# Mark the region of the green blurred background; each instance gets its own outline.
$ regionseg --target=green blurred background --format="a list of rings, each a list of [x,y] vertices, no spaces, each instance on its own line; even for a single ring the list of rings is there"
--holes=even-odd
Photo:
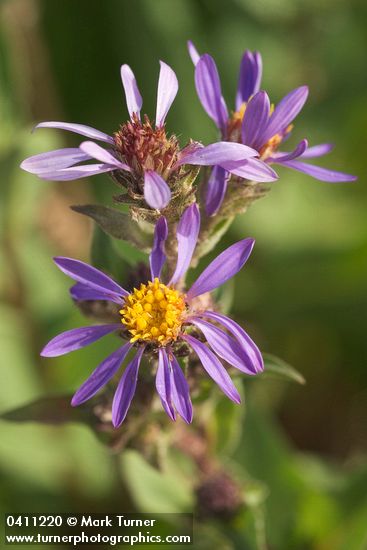
[[[216,139],[215,129],[198,102],[193,83],[193,68],[185,47],[190,37],[201,52],[210,52],[217,61],[228,106],[233,106],[240,58],[244,48],[261,50],[264,66],[263,86],[275,103],[292,88],[308,83],[311,95],[294,128],[292,144],[307,136],[311,145],[331,140],[337,147],[321,164],[360,176],[356,184],[327,184],[279,167],[280,179],[266,196],[236,221],[220,247],[248,235],[258,240],[250,263],[236,279],[234,316],[243,322],[263,350],[282,357],[304,375],[308,383],[304,386],[268,378],[246,384],[247,402],[242,433],[237,434],[236,444],[221,450],[224,462],[234,461],[253,479],[268,486],[269,493],[262,507],[269,549],[361,550],[367,548],[367,344],[367,193],[365,173],[367,5],[361,0],[134,0],[62,0],[2,0],[0,7],[1,92],[0,107],[1,204],[1,299],[0,311],[1,371],[1,412],[15,408],[44,395],[72,392],[106,353],[110,340],[66,357],[47,361],[38,357],[41,346],[57,332],[86,323],[67,297],[69,282],[54,266],[50,257],[65,254],[88,260],[92,228],[81,216],[68,210],[68,205],[99,200],[109,205],[115,189],[106,176],[69,183],[46,183],[17,168],[24,157],[54,148],[79,145],[78,137],[50,129],[29,133],[36,120],[61,120],[85,123],[111,134],[127,116],[118,68],[128,62],[136,73],[146,112],[154,115],[159,58],[172,65],[178,76],[181,88],[167,120],[168,129],[180,136],[183,144],[191,137],[208,143]],[[86,426],[74,424],[55,427],[0,422],[0,490],[2,511],[118,511],[122,498],[116,487],[116,464]],[[165,474],[157,474],[132,452],[127,452],[118,466],[128,477],[132,496],[139,509],[149,512],[191,510],[191,496],[172,463]],[[201,539],[202,547],[260,548],[259,533],[256,544],[253,523],[245,518],[232,527],[213,525]]]

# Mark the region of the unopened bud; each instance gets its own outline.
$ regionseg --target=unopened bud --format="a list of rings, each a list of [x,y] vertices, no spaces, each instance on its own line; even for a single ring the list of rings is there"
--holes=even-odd
[[[232,477],[223,471],[217,471],[210,475],[197,487],[196,491],[197,505],[199,514],[204,517],[213,517],[227,519],[235,515],[243,503],[243,500],[240,487]]]

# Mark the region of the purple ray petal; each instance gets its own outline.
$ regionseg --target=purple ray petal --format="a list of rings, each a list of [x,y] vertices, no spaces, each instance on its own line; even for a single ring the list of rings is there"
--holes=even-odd
[[[226,316],[216,312],[210,311],[203,311],[200,315],[214,320],[226,328],[236,339],[243,351],[249,358],[250,362],[253,366],[254,373],[263,371],[264,367],[263,359],[260,351],[256,345],[245,331],[234,321]]]
[[[229,172],[219,166],[214,166],[206,186],[206,191],[205,204],[206,212],[208,216],[212,216],[216,214],[221,206],[226,192],[229,176]]]
[[[283,98],[276,107],[269,120],[267,127],[262,136],[263,143],[265,143],[273,136],[287,128],[287,127],[294,119],[302,109],[307,99],[308,93],[308,86],[302,86],[292,91]]]
[[[172,353],[168,355],[171,367],[171,381],[172,401],[178,413],[186,423],[190,424],[192,422],[193,414],[193,410],[189,392],[189,387],[181,368],[175,356]]]
[[[223,167],[234,175],[250,180],[254,181],[263,182],[272,182],[278,179],[278,176],[274,170],[268,165],[264,162],[258,159],[252,158],[242,162],[233,162],[223,163],[222,166]]]
[[[197,146],[196,148],[192,148],[183,153],[180,159],[175,165],[175,167],[186,164],[210,166],[215,165],[221,165],[230,162],[239,162],[258,155],[258,152],[251,148],[242,144],[232,142],[220,141],[204,147]]]
[[[64,148],[32,156],[23,161],[20,166],[24,170],[34,174],[67,168],[73,165],[90,159],[90,155],[80,151],[80,148]]]
[[[190,322],[197,326],[203,333],[209,345],[217,355],[233,366],[246,374],[251,375],[256,374],[256,371],[248,356],[234,339],[222,330],[208,322],[194,316],[190,318]]]
[[[78,179],[116,170],[116,166],[113,166],[109,164],[91,164],[89,165],[85,165],[63,169],[51,171],[52,172],[42,172],[38,174],[41,179],[55,181],[68,181]]]
[[[116,167],[130,172],[131,171],[130,167],[126,164],[120,161],[113,155],[111,153],[92,141],[86,141],[80,144],[80,150],[87,154],[91,157],[103,163],[115,166]]]
[[[228,113],[226,105],[222,95],[220,79],[214,59],[209,54],[204,54],[197,63],[195,69],[195,82],[198,95],[203,107],[207,113],[213,120],[219,129],[224,131],[228,118]]]
[[[192,257],[196,245],[200,227],[200,213],[197,204],[191,204],[184,212],[177,226],[177,234],[178,252],[176,268],[169,285],[174,285],[185,275],[187,270],[189,267]]]
[[[260,86],[262,74],[262,59],[260,54],[258,51],[253,53],[247,50],[244,54],[241,61],[238,85],[236,99],[236,109],[239,110],[242,104],[248,101],[251,96],[258,92]]]
[[[172,69],[167,64],[160,60],[160,71],[157,96],[156,119],[156,126],[159,127],[164,125],[165,119],[170,108],[177,94],[178,88],[178,83],[176,75]]]
[[[81,283],[77,283],[71,287],[69,292],[73,300],[77,301],[92,300],[103,300],[112,301],[121,304],[122,301],[120,296],[116,296],[116,294],[110,294],[106,292],[102,292],[91,287],[85,285]]]
[[[94,326],[90,326],[69,330],[60,334],[51,340],[43,349],[40,355],[44,357],[56,357],[82,348],[96,341],[104,336],[121,328],[121,324],[114,324]]]
[[[136,390],[138,371],[145,346],[141,346],[137,352],[134,358],[126,368],[120,381],[114,396],[112,407],[112,422],[115,428],[119,427],[125,418]]]
[[[43,128],[51,128],[60,129],[73,132],[87,137],[91,139],[95,139],[101,141],[109,143],[114,143],[113,137],[110,136],[92,127],[82,124],[51,121],[43,122],[36,125],[34,129]]]
[[[272,158],[271,156],[268,160],[269,162],[273,162],[281,164],[282,162],[292,160],[301,156],[306,150],[308,145],[308,140],[304,139],[300,142],[299,142],[293,151],[288,153],[282,152],[276,153]]]
[[[130,117],[135,113],[140,120],[140,111],[143,103],[141,95],[139,91],[134,73],[128,65],[124,63],[121,67],[120,71],[122,82],[124,88],[127,106]]]
[[[165,180],[158,174],[155,171],[149,170],[145,172],[144,179],[144,196],[145,200],[150,207],[154,209],[161,210],[165,208],[170,201],[171,197],[171,192],[169,187]]]
[[[325,143],[310,147],[303,153],[302,158],[310,158],[319,157],[327,154],[334,148],[334,144],[329,143]]]
[[[189,54],[194,65],[196,65],[200,58],[200,54],[198,52],[196,48],[191,40],[188,40],[187,45],[187,49],[188,47]]]
[[[190,300],[195,297],[216,288],[234,276],[244,265],[251,253],[255,240],[250,238],[247,238],[232,245],[216,257],[201,274],[187,293],[187,298]]]
[[[319,180],[331,183],[346,182],[350,182],[355,181],[357,177],[349,174],[337,171],[326,169],[321,167],[308,164],[295,160],[291,161],[286,161],[282,163],[282,165],[304,173],[309,175]]]
[[[243,117],[241,133],[242,133],[242,142],[256,149],[259,149],[263,142],[262,135],[265,130],[269,120],[270,106],[270,101],[266,91],[261,91],[252,97],[247,106]]]
[[[132,343],[128,343],[118,349],[106,358],[92,373],[77,391],[74,395],[71,402],[71,406],[77,406],[93,397],[102,387],[106,385],[119,369],[121,364],[125,358],[132,346]]]
[[[176,420],[176,416],[172,404],[171,378],[170,367],[166,351],[164,348],[159,348],[159,358],[157,371],[156,376],[156,389],[160,397],[162,405],[165,411],[170,418],[174,421]]]
[[[104,293],[107,293],[116,298],[130,294],[108,276],[99,270],[81,261],[64,257],[55,257],[54,260],[59,269],[68,276],[77,281]]]
[[[242,401],[238,392],[226,370],[213,352],[204,344],[192,336],[186,335],[182,335],[182,338],[188,342],[198,356],[204,368],[212,379],[213,379],[223,392],[233,401],[239,404]]]
[[[161,271],[166,259],[164,248],[165,242],[167,238],[168,234],[168,229],[167,222],[166,218],[162,216],[157,222],[155,227],[154,240],[153,247],[149,258],[152,280],[156,277],[160,278]]]

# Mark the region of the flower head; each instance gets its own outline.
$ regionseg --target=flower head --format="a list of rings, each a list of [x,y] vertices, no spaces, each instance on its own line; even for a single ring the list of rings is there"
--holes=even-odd
[[[234,111],[230,114],[222,94],[219,74],[214,60],[208,53],[200,56],[191,42],[188,43],[189,51],[195,67],[195,82],[198,95],[203,107],[219,129],[222,139],[244,144],[258,151],[259,157],[265,164],[279,164],[303,172],[323,181],[332,182],[353,181],[357,178],[349,174],[326,169],[295,160],[312,158],[324,155],[333,148],[329,143],[308,148],[308,141],[304,139],[290,152],[280,152],[279,148],[284,140],[288,138],[293,128],[293,121],[302,109],[308,97],[308,86],[302,86],[290,92],[273,109],[266,91],[260,91],[262,71],[262,62],[260,53],[247,51],[242,56]],[[209,215],[213,214],[220,208],[225,193],[229,174],[222,170],[215,170],[208,183],[206,207]],[[232,170],[232,174],[245,179],[260,181],[258,169],[253,174],[242,167],[237,172]]]
[[[205,307],[200,297],[216,288],[235,275],[247,261],[254,244],[253,239],[244,239],[231,246],[219,255],[201,274],[187,292],[182,291],[182,281],[190,264],[195,247],[200,226],[200,216],[198,206],[194,203],[184,211],[177,228],[178,254],[176,268],[170,280],[166,283],[161,275],[166,260],[164,247],[168,232],[166,219],[162,216],[156,224],[153,249],[150,255],[151,279],[129,292],[102,272],[80,261],[61,257],[55,258],[56,265],[66,274],[78,282],[70,289],[73,300],[109,300],[121,305],[119,323],[74,329],[58,335],[47,344],[41,354],[50,357],[61,355],[86,346],[112,332],[116,332],[127,342],[102,362],[73,397],[72,405],[79,405],[93,396],[115,375],[129,352],[134,351],[135,355],[124,371],[115,394],[112,408],[113,424],[117,427],[123,422],[135,392],[140,364],[143,354],[157,354],[156,388],[164,409],[171,419],[175,420],[177,412],[187,423],[192,421],[192,407],[187,382],[174,353],[183,346],[190,347],[196,354],[204,369],[232,401],[240,403],[240,396],[219,358],[248,375],[253,375],[264,369],[260,351],[252,340],[238,324],[226,316]],[[206,344],[199,340],[195,335],[198,330],[202,334]]]
[[[86,125],[58,122],[42,122],[35,127],[57,128],[74,132],[95,140],[107,143],[110,149],[105,149],[93,141],[85,141],[77,149],[63,149],[49,152],[26,159],[22,164],[22,168],[47,180],[72,180],[109,171],[117,181],[124,184],[132,194],[143,196],[150,207],[160,210],[167,205],[171,197],[170,180],[171,176],[177,176],[180,167],[172,171],[172,166],[178,158],[179,146],[175,136],[168,138],[164,126],[166,116],[178,91],[178,83],[174,71],[165,63],[161,61],[161,65],[158,86],[155,125],[146,114],[142,123],[140,119],[142,100],[134,74],[128,65],[121,66],[121,76],[126,98],[127,107],[130,115],[130,121],[124,123],[112,137]],[[80,165],[78,163],[94,159],[100,163]]]

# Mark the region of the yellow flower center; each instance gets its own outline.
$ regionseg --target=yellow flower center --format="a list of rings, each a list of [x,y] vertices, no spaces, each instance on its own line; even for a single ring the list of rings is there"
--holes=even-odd
[[[126,297],[124,306],[120,313],[122,317],[121,322],[125,325],[132,336],[129,342],[134,342],[140,340],[147,342],[153,342],[160,345],[165,345],[172,341],[176,340],[182,326],[185,309],[185,305],[184,296],[176,290],[166,286],[156,277],[154,281],[150,281],[146,284],[141,284],[140,288],[135,290]]]
[[[243,118],[246,110],[247,104],[248,103],[244,102],[238,111],[233,112],[227,123],[227,140],[235,142],[241,142],[241,127]]]
[[[283,138],[280,134],[276,134],[272,137],[261,147],[260,152],[260,157],[263,161],[264,160],[269,157],[277,150],[283,139]]]

